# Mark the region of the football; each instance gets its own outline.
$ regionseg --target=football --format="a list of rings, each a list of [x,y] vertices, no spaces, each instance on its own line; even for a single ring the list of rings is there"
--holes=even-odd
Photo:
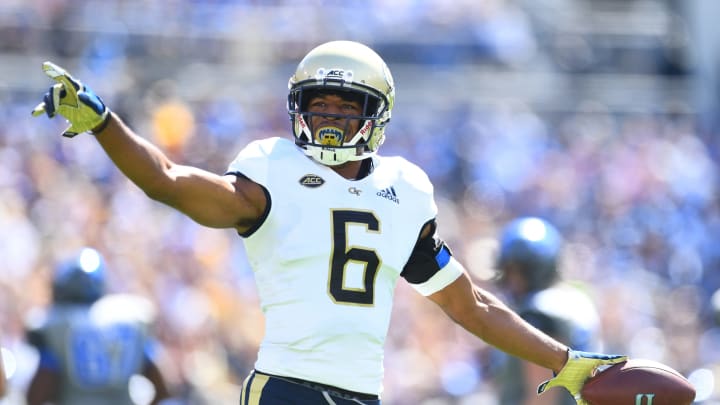
[[[682,374],[665,364],[645,359],[630,359],[624,362],[616,364],[598,373],[587,381],[581,390],[581,397],[591,405],[690,405],[695,399],[695,389],[692,385]]]

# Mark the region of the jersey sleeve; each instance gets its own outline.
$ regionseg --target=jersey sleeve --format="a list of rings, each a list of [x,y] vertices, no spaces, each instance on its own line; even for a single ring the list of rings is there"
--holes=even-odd
[[[264,223],[269,213],[272,206],[272,200],[268,185],[270,175],[270,165],[273,160],[273,150],[283,147],[278,138],[270,138],[268,139],[253,141],[243,148],[229,165],[225,173],[227,175],[232,175],[244,177],[260,185],[266,198],[267,203],[264,211],[259,220],[249,229],[245,232],[238,234],[243,237],[248,237],[255,233],[260,226]]]
[[[269,155],[275,143],[273,138],[263,140],[253,141],[240,151],[228,167],[225,174],[240,175],[244,176],[257,183],[263,185],[267,184],[268,176]]]

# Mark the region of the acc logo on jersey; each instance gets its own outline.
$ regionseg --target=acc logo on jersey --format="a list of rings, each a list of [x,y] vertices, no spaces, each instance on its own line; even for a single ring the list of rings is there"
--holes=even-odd
[[[319,176],[314,174],[306,174],[298,180],[300,184],[306,187],[312,188],[316,188],[322,186],[326,181]]]

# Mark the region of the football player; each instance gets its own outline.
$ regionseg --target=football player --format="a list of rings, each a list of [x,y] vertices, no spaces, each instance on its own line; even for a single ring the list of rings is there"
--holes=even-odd
[[[594,304],[587,295],[577,287],[562,281],[558,267],[563,242],[559,231],[547,221],[536,217],[521,217],[510,222],[503,228],[499,240],[499,250],[497,259],[498,283],[508,298],[508,304],[526,321],[561,342],[579,350],[601,350],[599,343],[599,316]],[[537,403],[571,405],[576,403],[574,398],[563,391],[557,390],[539,398],[535,394],[536,383],[546,371],[536,365],[513,357],[505,356],[503,366],[498,378],[500,386],[501,404],[508,405]]]
[[[403,158],[378,155],[394,105],[395,85],[389,68],[373,49],[353,41],[333,41],[316,46],[302,59],[290,79],[287,106],[292,123],[292,138],[274,137],[251,142],[239,152],[223,175],[173,162],[168,155],[129,128],[90,88],[56,65],[45,62],[43,71],[56,81],[32,114],[62,115],[71,124],[64,133],[68,138],[89,130],[118,168],[150,197],[177,209],[204,226],[233,229],[243,238],[254,274],[266,323],[255,366],[243,384],[241,404],[379,404],[383,378],[383,352],[396,282],[401,277],[419,292],[440,306],[453,320],[486,342],[558,374],[539,390],[559,385],[575,393],[598,364],[621,361],[623,356],[593,356],[574,351],[531,326],[490,293],[475,285],[439,235],[432,184],[423,170]]]
[[[79,254],[68,260],[60,263],[54,270],[52,285],[53,304],[42,321],[27,330],[28,341],[38,349],[40,360],[26,395],[28,405],[54,404],[91,405],[99,403],[113,405],[130,405],[136,403],[131,400],[129,385],[132,375],[143,375],[151,382],[155,390],[155,396],[151,403],[156,404],[169,397],[165,382],[158,368],[152,359],[152,340],[149,329],[154,313],[152,305],[145,299],[129,295],[105,294],[105,263],[99,252],[90,248],[84,248]]]

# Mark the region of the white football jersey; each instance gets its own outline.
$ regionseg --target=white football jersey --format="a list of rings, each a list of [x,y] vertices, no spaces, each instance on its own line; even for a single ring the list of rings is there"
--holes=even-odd
[[[270,206],[264,222],[244,238],[249,259],[253,269],[266,322],[266,329],[255,367],[261,372],[313,381],[357,392],[376,394],[381,393],[383,374],[383,348],[389,324],[396,281],[408,260],[424,224],[436,217],[437,208],[433,199],[433,188],[427,176],[420,168],[399,157],[373,157],[374,171],[360,180],[346,180],[331,169],[308,158],[292,141],[282,138],[271,138],[253,142],[243,149],[229,166],[228,173],[241,174],[264,187],[268,191]],[[423,284],[414,286],[422,293],[428,295],[442,288],[460,274],[439,275],[442,271]]]

